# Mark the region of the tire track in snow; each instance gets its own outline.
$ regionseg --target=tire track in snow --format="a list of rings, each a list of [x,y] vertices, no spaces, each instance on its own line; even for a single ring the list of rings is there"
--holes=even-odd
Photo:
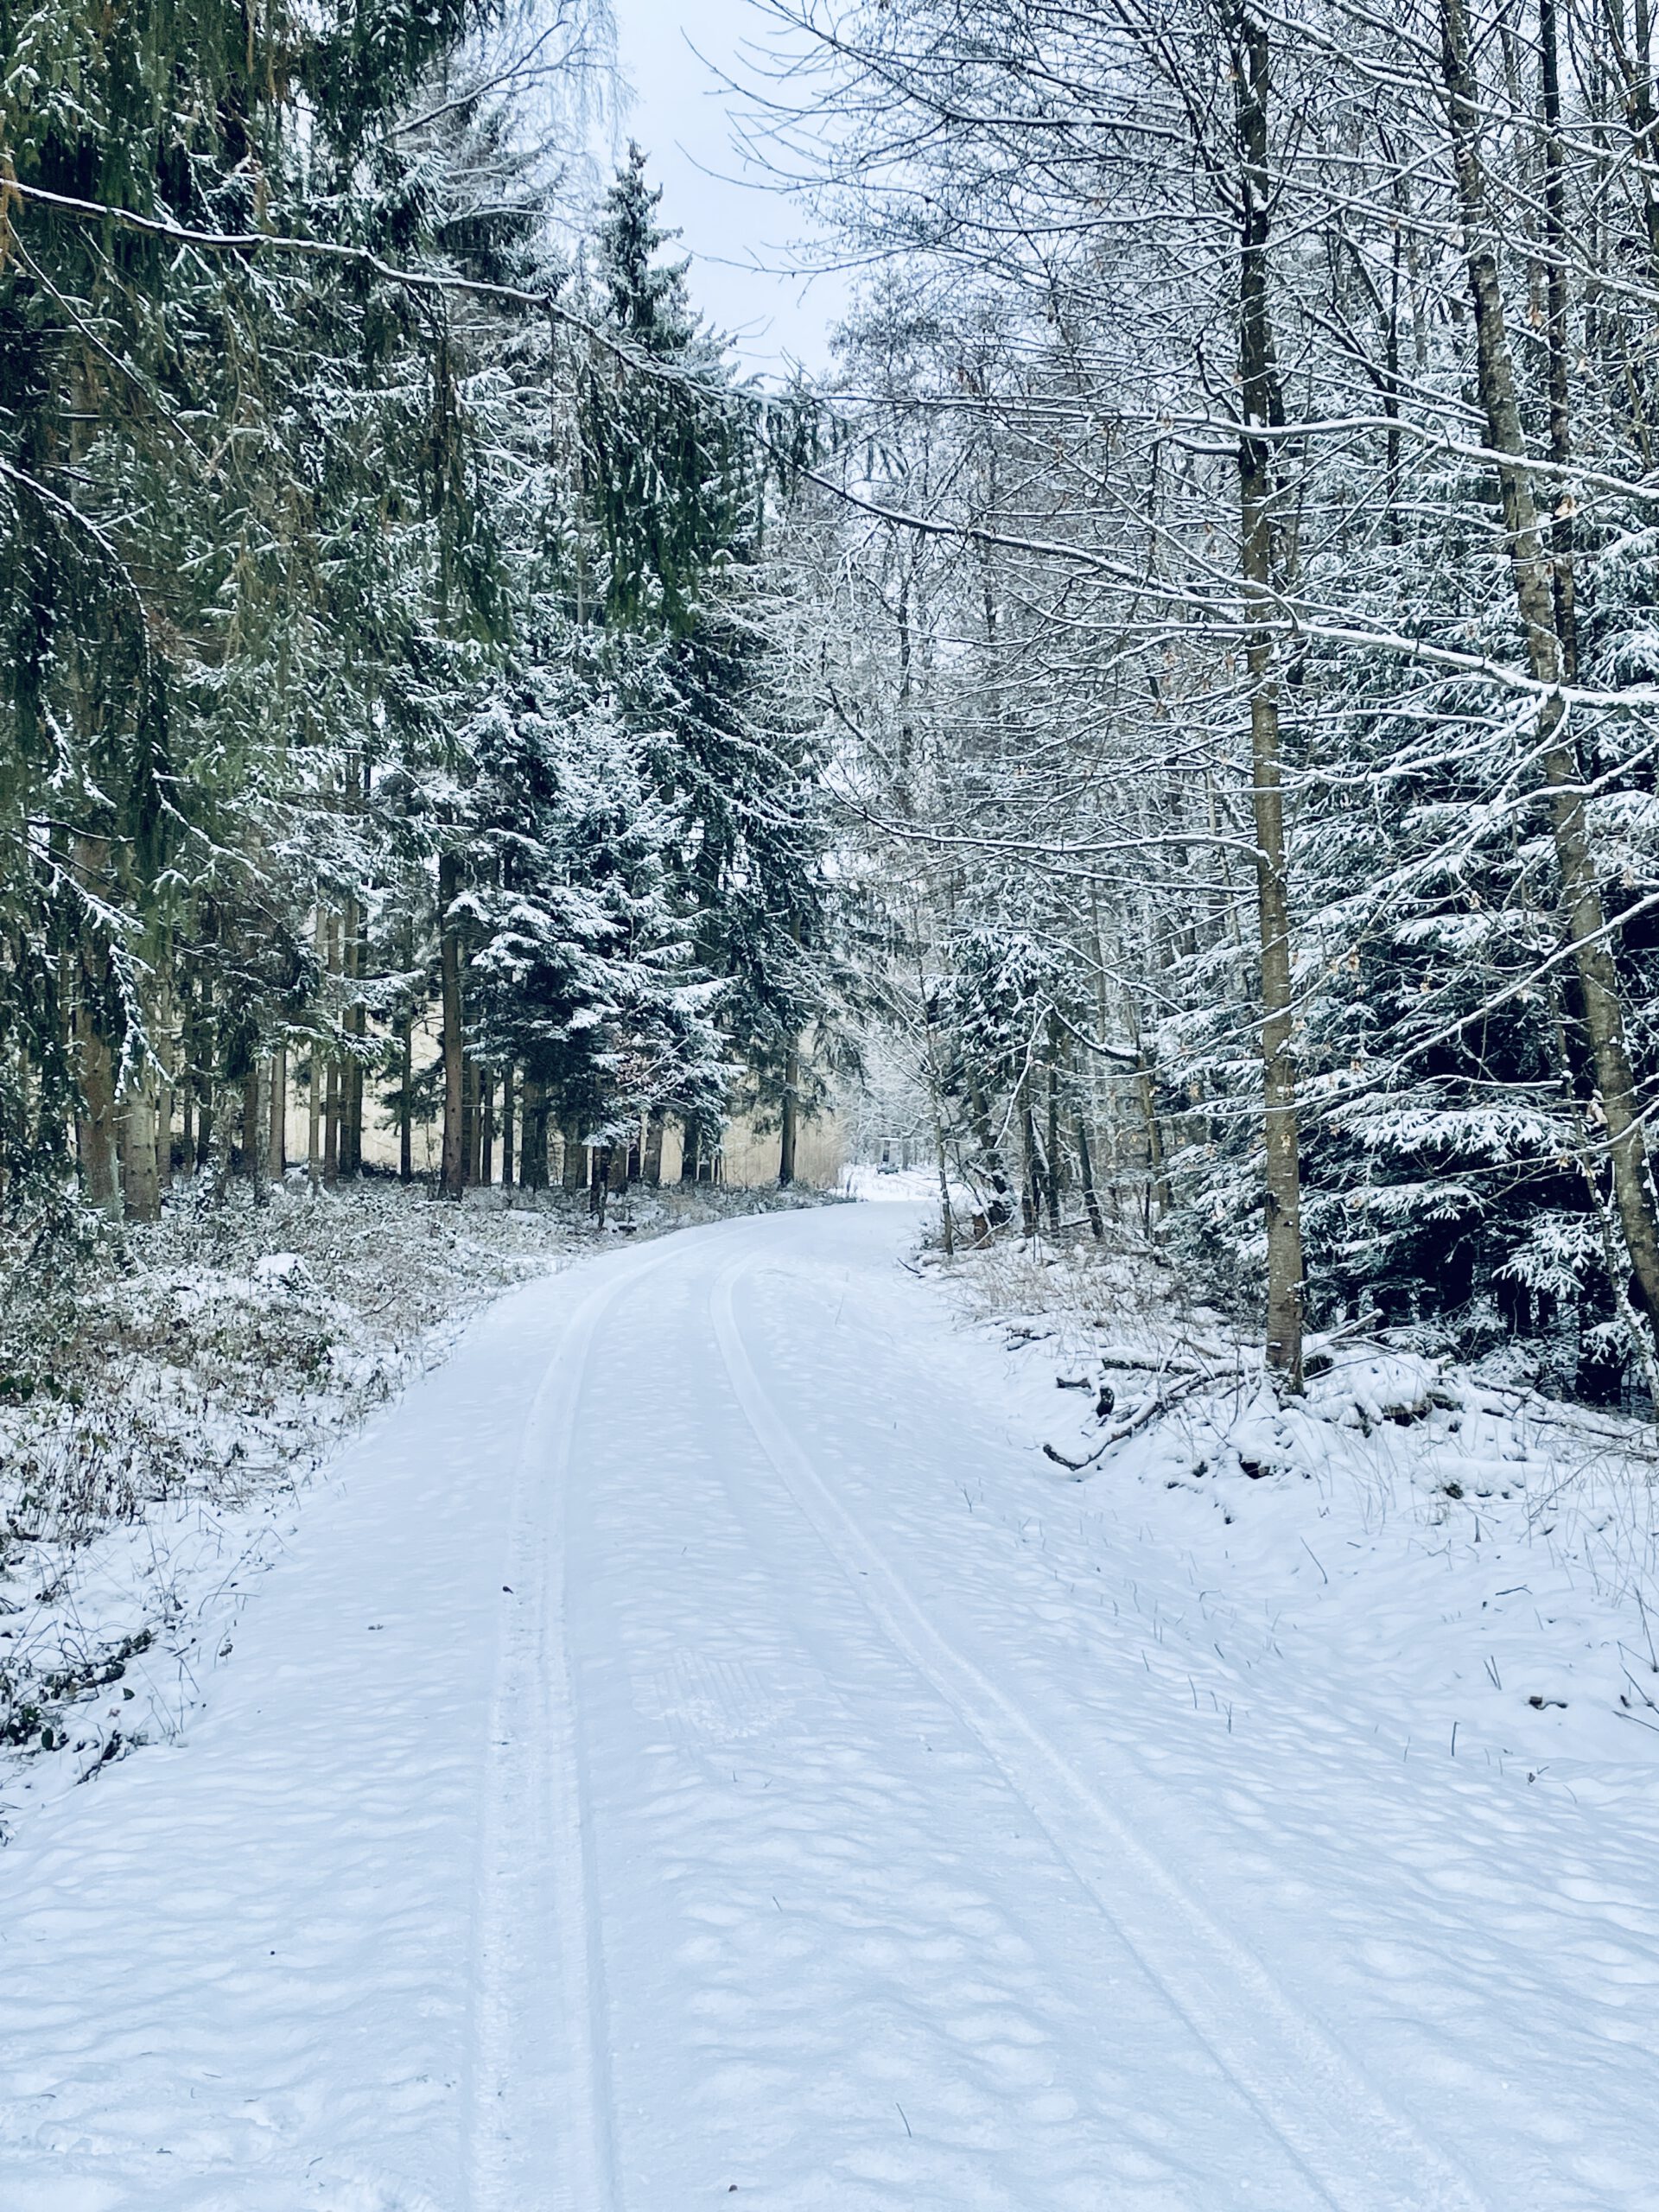
[[[671,1255],[615,1262],[571,1311],[528,1409],[515,1466],[506,1572],[511,1606],[503,1624],[488,1726],[474,1942],[471,2090],[467,2118],[470,2212],[620,2212],[601,1938],[596,1910],[593,1838],[575,1692],[564,1631],[566,1491],[590,1350],[601,1319],[620,1296]]]
[[[721,1355],[740,1408],[785,1489],[874,1623],[978,1744],[1154,1984],[1234,2087],[1253,2107],[1336,2212],[1490,2212],[1465,2175],[1395,2113],[1358,2066],[1286,1994],[1254,1953],[1225,1930],[1116,1814],[1101,1794],[1011,1699],[935,1627],[882,1553],[821,1477],[767,1396],[742,1339],[732,1293],[752,1262],[738,1259],[717,1274],[711,1295],[711,1318]]]

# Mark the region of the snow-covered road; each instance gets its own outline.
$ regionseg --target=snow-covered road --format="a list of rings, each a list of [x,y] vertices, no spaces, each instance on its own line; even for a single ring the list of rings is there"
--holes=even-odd
[[[304,1507],[285,1558],[250,1594],[185,1743],[144,1751],[35,1816],[0,1864],[0,2212],[688,2212],[730,2202],[776,2212],[1592,2212],[1659,2206],[1652,2059],[1659,1955],[1650,1899],[1512,1783],[1410,1773],[1329,1714],[1262,1707],[1238,1730],[1168,1695],[1112,1586],[1113,1553],[1065,1536],[1052,1476],[1014,1427],[980,1345],[895,1263],[918,1217],[898,1205],[772,1216],[675,1236],[515,1294],[354,1447]]]

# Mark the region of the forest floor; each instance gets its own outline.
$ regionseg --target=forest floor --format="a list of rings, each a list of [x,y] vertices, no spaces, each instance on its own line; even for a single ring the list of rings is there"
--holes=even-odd
[[[159,1225],[109,1230],[70,1262],[17,1249],[0,1256],[0,1837],[29,1802],[74,1783],[137,1746],[175,1738],[218,1656],[204,1625],[278,1553],[307,1484],[346,1434],[421,1373],[442,1363],[481,1304],[594,1250],[769,1205],[817,1202],[816,1195],[638,1187],[615,1198],[597,1236],[583,1199],[477,1192],[460,1208],[434,1204],[423,1189],[372,1178],[315,1194],[294,1173],[259,1206],[240,1181],[215,1206],[205,1182],[181,1181]]]
[[[176,1736],[35,1810],[0,1861],[0,2200],[10,2212],[676,2212],[734,2201],[777,2212],[1655,2212],[1659,1765],[1641,1574],[1649,1472],[1640,1433],[1373,1350],[1337,1348],[1302,1409],[1281,1413],[1217,1327],[1141,1266],[1061,1252],[918,1262],[919,1206],[860,1205],[714,1225],[540,1278],[497,1302],[318,1477],[268,1573],[201,1617],[219,1663]],[[1148,1377],[1179,1404],[1133,1427]]]

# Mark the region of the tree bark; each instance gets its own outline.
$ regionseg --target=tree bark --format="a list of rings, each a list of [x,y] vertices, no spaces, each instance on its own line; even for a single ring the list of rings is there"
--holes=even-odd
[[[1058,1236],[1061,1229],[1060,1192],[1060,1083],[1059,1075],[1060,1035],[1058,1020],[1051,1014],[1048,1041],[1049,1050],[1046,1077],[1046,1193],[1051,1231]]]
[[[288,1097],[288,1054],[286,1044],[276,1046],[271,1059],[271,1084],[269,1116],[269,1165],[271,1179],[280,1185],[285,1177],[287,1164],[286,1142],[286,1124]]]
[[[1563,897],[1565,930],[1580,987],[1584,1027],[1611,1163],[1616,1208],[1630,1263],[1649,1321],[1659,1322],[1659,1230],[1634,1077],[1626,1046],[1621,996],[1584,805],[1582,769],[1559,687],[1566,680],[1554,569],[1543,545],[1509,345],[1478,142],[1479,110],[1462,0],[1440,0],[1441,53],[1454,171],[1459,196],[1465,260],[1475,324],[1478,391],[1491,446],[1505,457],[1498,470],[1513,587],[1532,676],[1547,690],[1536,719],[1538,750]]]
[[[172,1122],[175,1106],[175,1073],[178,1046],[174,1034],[175,1005],[172,958],[170,951],[162,967],[152,1043],[156,1057],[156,1166],[158,1214],[162,1194],[171,1190],[173,1184]]]
[[[463,1063],[463,1147],[466,1182],[468,1187],[475,1186],[480,1179],[482,1126],[480,1070],[469,1055]]]
[[[191,1024],[192,1052],[188,1077],[198,1107],[194,1162],[197,1173],[206,1171],[213,1157],[214,1103],[212,1063],[213,1049],[212,1015],[213,986],[211,976],[203,972]]]
[[[348,1049],[343,1057],[340,1075],[339,1172],[349,1179],[360,1173],[363,1071],[360,1052]],[[342,1035],[354,1043],[365,1033],[364,1010],[358,996],[362,957],[360,906],[355,896],[347,896],[341,919],[341,968],[346,1003],[342,1011]]]
[[[1571,461],[1571,422],[1567,219],[1564,147],[1562,143],[1556,0],[1539,0],[1540,57],[1544,126],[1544,231],[1547,250],[1547,337],[1550,458],[1556,466],[1564,469]],[[1563,675],[1567,683],[1576,681],[1578,668],[1573,500],[1561,482],[1551,524],[1552,591]]]
[[[1262,1009],[1261,1043],[1264,1085],[1265,1198],[1268,1256],[1266,1355],[1268,1367],[1291,1391],[1302,1384],[1304,1268],[1300,1217],[1300,1159],[1296,1072],[1293,1052],[1293,977],[1277,654],[1271,626],[1276,576],[1276,459],[1273,442],[1251,431],[1284,425],[1285,412],[1273,336],[1269,283],[1270,204],[1268,105],[1271,91],[1271,48],[1267,28],[1243,6],[1233,16],[1235,117],[1240,213],[1239,353],[1243,416],[1238,447],[1241,569],[1247,620],[1246,661],[1250,680],[1252,810],[1255,842]]]
[[[412,1126],[413,1121],[413,1049],[414,1014],[412,1007],[405,1014],[402,1027],[398,1116],[399,1144],[399,1179],[405,1186],[413,1181]]]
[[[309,1051],[308,1112],[308,1178],[314,1196],[320,1187],[321,1173],[321,1128],[322,1098],[320,1046],[314,1037]]]
[[[522,1187],[537,1192],[548,1187],[548,1109],[543,1085],[526,1074],[523,1080],[523,1132],[520,1152],[519,1179]]]
[[[664,1117],[658,1113],[650,1116],[647,1121],[642,1159],[642,1179],[648,1185],[659,1186],[662,1179],[662,1158],[665,1131]]]
[[[984,1178],[990,1186],[990,1195],[986,1203],[986,1217],[988,1228],[994,1230],[1007,1225],[1013,1218],[1014,1208],[1010,1187],[991,1121],[988,1103],[982,1088],[970,1070],[966,1077],[974,1138]]]
[[[337,1185],[340,1166],[340,1143],[341,1113],[341,1075],[340,1053],[332,1039],[327,1063],[324,1117],[323,1180],[330,1190]],[[340,918],[331,914],[327,921],[327,968],[331,979],[340,973]],[[338,1007],[330,1005],[330,1018],[338,1019]]]
[[[451,911],[461,888],[460,861],[456,855],[446,851],[440,858],[438,897],[441,934],[441,975],[444,1104],[441,1186],[443,1196],[457,1201],[463,1193],[466,1167],[462,1126],[464,1069],[460,924]]]
[[[268,1111],[269,1087],[266,1057],[256,1050],[255,1058],[244,1083],[242,1120],[243,1171],[251,1183],[255,1205],[263,1205],[267,1200]]]
[[[161,1203],[156,1131],[157,1077],[154,1063],[149,1063],[129,1087],[120,1118],[122,1198],[125,1217],[131,1222],[153,1223],[160,1218]]]
[[[111,1044],[103,1029],[104,999],[108,985],[107,954],[93,942],[83,942],[76,994],[74,1030],[81,1103],[77,1117],[77,1144],[83,1194],[88,1205],[109,1215],[118,1212],[121,1204],[118,1170],[118,1141],[115,1061]],[[108,864],[109,843],[103,838],[80,837],[74,842],[75,868],[83,884],[96,885]]]
[[[783,1094],[780,1112],[780,1156],[779,1182],[780,1187],[790,1187],[795,1179],[797,1154],[799,1075],[799,1055],[792,1046],[785,1057]]]
[[[1021,1213],[1024,1236],[1035,1238],[1040,1222],[1040,1198],[1034,1117],[1029,1094],[1029,1067],[1021,1073],[1018,1087],[1017,1102],[1022,1146]]]

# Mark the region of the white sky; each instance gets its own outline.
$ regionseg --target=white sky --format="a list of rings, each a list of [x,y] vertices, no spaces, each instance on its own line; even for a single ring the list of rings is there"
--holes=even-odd
[[[764,37],[765,19],[748,0],[613,0],[622,67],[636,96],[621,127],[647,151],[649,175],[666,188],[661,219],[683,232],[678,250],[694,259],[690,280],[696,304],[713,325],[733,334],[738,356],[753,369],[780,374],[791,359],[814,372],[829,366],[827,330],[846,309],[847,285],[836,274],[804,280],[791,247],[810,222],[800,203],[772,189],[759,169],[748,168],[729,131],[728,99],[714,71],[743,77],[741,46]]]

